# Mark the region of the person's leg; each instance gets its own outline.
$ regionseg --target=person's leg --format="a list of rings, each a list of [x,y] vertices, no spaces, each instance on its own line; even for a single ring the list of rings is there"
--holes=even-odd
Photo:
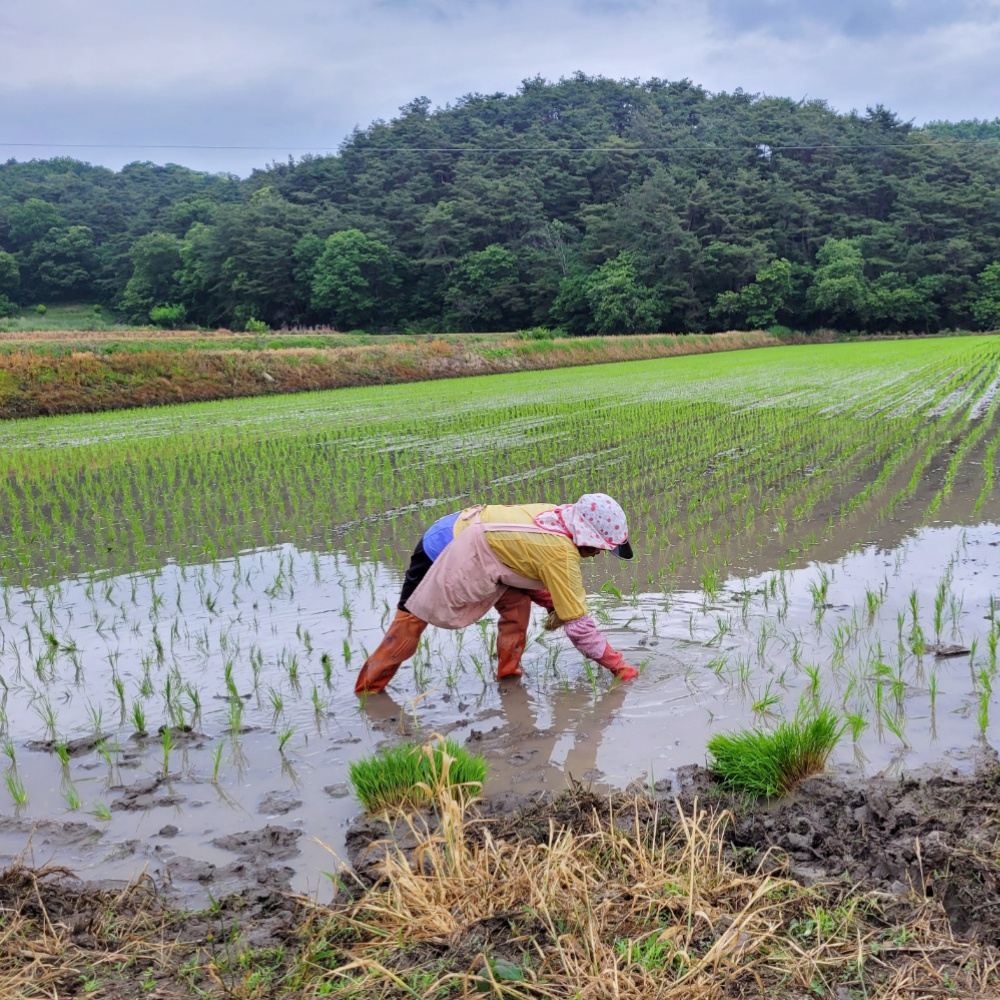
[[[422,538],[417,544],[411,556],[410,562],[405,575],[399,601],[397,605],[398,609],[405,611],[406,602],[434,563],[426,553],[423,546]]]
[[[409,566],[406,572],[396,613],[380,645],[366,660],[358,676],[355,687],[355,694],[381,692],[398,670],[402,663],[416,652],[419,639],[427,623],[406,610],[405,603],[430,569],[432,562],[425,552],[421,540],[414,549]]]
[[[398,609],[381,643],[365,662],[358,676],[355,687],[356,694],[381,692],[398,670],[402,663],[416,652],[420,637],[428,623],[406,611]]]
[[[527,639],[527,628],[530,620],[531,600],[527,592],[512,588],[508,588],[494,606],[499,613],[497,648],[498,656],[497,679],[521,675],[520,663]]]

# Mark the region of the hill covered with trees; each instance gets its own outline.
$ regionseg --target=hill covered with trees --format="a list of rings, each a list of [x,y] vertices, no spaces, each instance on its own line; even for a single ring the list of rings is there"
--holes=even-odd
[[[138,162],[116,172],[63,158],[0,165],[0,310],[43,302],[101,302],[132,322],[243,327],[253,319],[271,325],[331,325],[340,329],[501,330],[543,325],[579,334],[765,327],[932,330],[1000,325],[1000,122],[939,122],[917,129],[882,107],[841,115],[822,102],[709,92],[687,81],[615,81],[578,75],[555,83],[528,79],[514,95],[470,95],[440,110],[422,98],[347,138],[338,154],[270,165],[245,180]]]

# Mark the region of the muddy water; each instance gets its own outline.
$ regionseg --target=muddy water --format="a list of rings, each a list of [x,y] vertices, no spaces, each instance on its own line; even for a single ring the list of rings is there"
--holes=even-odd
[[[920,765],[1000,737],[995,648],[990,652],[991,594],[1000,599],[1000,509],[988,506],[971,525],[972,503],[959,484],[934,521],[915,525],[904,506],[893,521],[857,520],[849,532],[830,531],[793,559],[794,527],[761,540],[756,554],[735,559],[711,594],[681,579],[677,590],[646,592],[639,581],[657,577],[650,566],[620,567],[604,556],[588,568],[592,607],[612,640],[643,673],[632,685],[613,684],[605,672],[592,673],[571,647],[533,622],[522,681],[492,681],[492,625],[455,633],[430,629],[413,665],[404,667],[388,694],[357,702],[352,683],[366,652],[378,642],[399,590],[398,568],[285,546],[207,565],[164,567],[155,574],[70,580],[53,589],[6,592],[0,658],[7,728],[6,791],[1,791],[0,854],[7,859],[27,850],[34,863],[58,862],[92,877],[126,878],[148,870],[194,905],[258,877],[243,862],[258,855],[287,872],[294,889],[320,893],[343,855],[345,827],[357,810],[346,784],[349,761],[388,741],[446,732],[486,755],[491,765],[487,791],[559,789],[571,779],[614,785],[663,781],[683,764],[702,761],[709,736],[746,724],[767,724],[817,703],[830,703],[852,721],[832,766],[872,771]],[[269,825],[287,828],[278,848],[235,850],[227,835]],[[620,597],[601,585],[611,578],[624,593]],[[63,763],[54,746],[61,741],[71,754]],[[159,729],[172,726],[168,753]]]

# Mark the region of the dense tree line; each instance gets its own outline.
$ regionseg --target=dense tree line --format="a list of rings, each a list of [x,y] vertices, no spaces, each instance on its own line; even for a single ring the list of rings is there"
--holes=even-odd
[[[0,165],[0,310],[15,302],[96,301],[136,322],[241,327],[254,320],[271,325],[331,325],[341,329],[496,330],[542,325],[580,334],[762,327],[929,330],[1000,325],[1000,120],[910,126],[882,106],[840,115],[825,103],[706,91],[688,81],[615,81],[578,75],[554,84],[528,79],[515,95],[470,95],[441,110],[415,99],[392,120],[354,131],[337,154],[272,165],[244,180],[137,162],[117,172],[66,159]]]

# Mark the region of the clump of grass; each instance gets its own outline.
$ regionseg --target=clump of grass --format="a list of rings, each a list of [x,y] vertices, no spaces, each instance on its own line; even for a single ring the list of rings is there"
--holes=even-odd
[[[424,745],[406,744],[385,748],[372,755],[350,763],[349,781],[358,799],[368,812],[375,813],[390,810],[413,810],[425,807],[442,791],[458,800],[468,801],[480,793],[488,767],[483,757],[471,754],[454,741],[434,736]]]
[[[731,788],[750,795],[772,797],[786,794],[800,781],[812,774],[821,771],[843,733],[843,724],[831,710],[822,708],[807,720],[785,721],[773,730],[752,729],[715,735],[708,742],[709,768]]]

